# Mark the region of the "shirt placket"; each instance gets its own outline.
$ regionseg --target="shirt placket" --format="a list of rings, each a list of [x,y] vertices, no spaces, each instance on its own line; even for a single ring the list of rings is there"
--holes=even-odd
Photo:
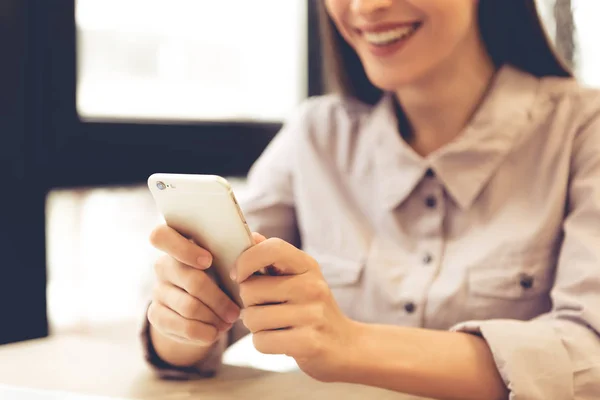
[[[443,250],[443,225],[445,209],[444,193],[443,187],[430,169],[423,181],[409,199],[409,212],[416,217],[409,228],[417,243],[416,250],[410,258],[412,264],[403,286],[402,297],[404,312],[403,319],[414,319],[414,325],[423,326],[425,317],[425,311],[427,303],[427,294],[442,264]]]

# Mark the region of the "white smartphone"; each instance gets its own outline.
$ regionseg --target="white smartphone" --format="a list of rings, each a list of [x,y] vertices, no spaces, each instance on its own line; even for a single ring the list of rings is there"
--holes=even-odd
[[[229,278],[230,272],[233,268],[238,257],[254,243],[251,233],[229,183],[226,179],[213,175],[171,174],[153,174],[148,179],[148,185],[159,211],[164,217],[166,224],[184,236],[210,252],[213,257],[213,268],[225,293],[242,308],[238,285]]]

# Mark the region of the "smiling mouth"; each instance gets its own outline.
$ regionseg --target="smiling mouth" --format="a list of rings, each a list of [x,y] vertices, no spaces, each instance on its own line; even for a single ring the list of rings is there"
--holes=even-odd
[[[413,24],[393,28],[388,30],[375,32],[371,32],[361,31],[362,35],[368,43],[374,46],[381,47],[388,46],[408,39],[414,35],[422,25],[421,21]]]

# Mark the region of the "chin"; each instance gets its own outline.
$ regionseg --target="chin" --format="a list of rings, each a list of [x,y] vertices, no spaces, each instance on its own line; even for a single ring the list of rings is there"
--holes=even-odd
[[[383,69],[381,68],[368,68],[367,66],[366,71],[367,76],[372,84],[383,91],[396,91],[402,87],[409,86],[419,81],[420,78],[424,75],[424,71],[420,71],[415,68],[407,68],[399,67],[392,70],[388,68]]]
[[[371,83],[378,88],[384,91],[390,92],[394,92],[403,87],[409,86],[416,81],[416,76],[412,75],[401,75],[399,74],[392,77],[388,75],[367,75]]]

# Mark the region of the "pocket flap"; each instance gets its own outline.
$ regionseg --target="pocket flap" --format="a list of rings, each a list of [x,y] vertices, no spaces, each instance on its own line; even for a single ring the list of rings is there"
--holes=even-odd
[[[318,254],[310,253],[320,265],[322,273],[328,284],[331,286],[352,285],[359,281],[364,264],[364,261],[360,259],[352,259],[330,254]]]
[[[473,267],[469,272],[469,291],[474,294],[482,296],[504,299],[523,299],[535,297],[549,292],[553,284],[553,269],[552,258],[554,254],[551,248],[527,254],[523,253],[515,253],[489,262],[484,266]]]

